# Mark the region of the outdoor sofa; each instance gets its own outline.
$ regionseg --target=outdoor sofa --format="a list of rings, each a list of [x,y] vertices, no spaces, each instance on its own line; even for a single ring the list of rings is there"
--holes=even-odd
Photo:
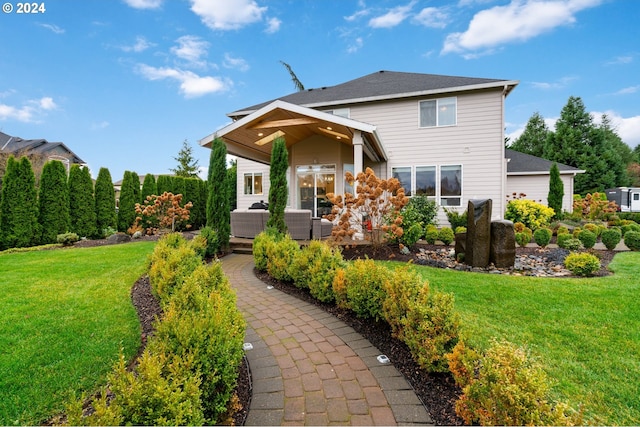
[[[310,210],[300,209],[285,209],[285,221],[289,233],[293,239],[298,240],[320,239],[330,237],[333,226],[331,222],[325,219],[317,218],[312,218]],[[269,218],[269,211],[264,209],[235,209],[231,214],[231,232],[232,236],[242,238],[253,238],[258,234],[266,229],[266,225]]]

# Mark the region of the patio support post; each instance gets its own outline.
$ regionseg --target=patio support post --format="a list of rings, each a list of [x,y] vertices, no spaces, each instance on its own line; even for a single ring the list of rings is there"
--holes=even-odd
[[[354,132],[353,141],[354,167],[354,176],[357,176],[361,172],[363,172],[363,140],[361,131],[357,130]]]

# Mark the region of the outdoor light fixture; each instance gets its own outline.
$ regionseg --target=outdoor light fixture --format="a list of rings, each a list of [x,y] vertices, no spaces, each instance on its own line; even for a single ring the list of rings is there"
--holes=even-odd
[[[284,131],[279,130],[267,136],[262,138],[255,142],[255,144],[261,146],[271,142],[277,138],[285,135]]]

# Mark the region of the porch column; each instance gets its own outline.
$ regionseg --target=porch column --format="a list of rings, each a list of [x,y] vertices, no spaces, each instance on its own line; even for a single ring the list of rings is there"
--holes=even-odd
[[[355,130],[353,138],[353,144],[354,166],[354,176],[357,176],[361,172],[363,172],[363,140],[361,131]]]

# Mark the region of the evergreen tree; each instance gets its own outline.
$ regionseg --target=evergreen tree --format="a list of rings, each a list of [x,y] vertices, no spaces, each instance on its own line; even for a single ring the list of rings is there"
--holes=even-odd
[[[161,195],[165,192],[172,192],[172,183],[171,176],[167,175],[160,175],[157,180],[157,195]]]
[[[274,139],[271,156],[270,173],[269,209],[270,215],[266,226],[272,228],[283,234],[287,233],[287,227],[285,221],[284,214],[288,199],[288,186],[286,176],[288,165],[288,153],[285,140],[281,138]]]
[[[186,138],[183,142],[182,147],[178,154],[178,156],[173,158],[179,163],[177,167],[173,169],[169,169],[177,176],[183,177],[185,178],[196,177],[199,169],[198,160],[193,157],[193,151]]]
[[[206,216],[206,225],[217,231],[219,245],[222,250],[226,250],[229,246],[230,230],[230,220],[229,189],[227,180],[226,161],[227,149],[222,139],[216,138],[213,143],[209,166],[208,177],[208,194]]]
[[[0,202],[0,247],[3,249],[15,247],[28,247],[37,243],[37,237],[39,233],[37,195],[35,184],[35,176],[28,158],[23,156],[19,161],[12,156],[8,159],[4,177]]]
[[[230,166],[227,170],[227,177],[229,184],[230,206],[231,212],[237,208],[237,160],[232,160]]]
[[[539,157],[542,157],[544,153],[544,146],[550,131],[545,122],[543,117],[536,111],[526,124],[524,132],[511,144],[509,148],[524,153]]]
[[[633,150],[633,156],[632,161],[636,163],[640,163],[640,144],[638,144]]]
[[[159,195],[156,180],[153,174],[146,174],[143,183],[141,193],[141,199],[143,204],[146,200],[149,195]]]
[[[555,210],[554,218],[560,219],[562,216],[562,205],[564,194],[564,186],[560,176],[559,168],[554,161],[550,170],[549,192],[547,202],[548,206]]]
[[[189,222],[192,226],[193,229],[198,229],[203,225],[203,220],[200,214],[201,210],[200,207],[202,203],[200,187],[200,178],[187,178],[184,183],[185,189],[183,199],[182,198],[183,205],[189,202],[191,202],[193,206],[190,210],[190,217]]]
[[[133,186],[134,196],[136,203],[142,203],[141,187],[141,183],[139,175],[135,172],[131,172],[132,176],[132,182],[136,184]]]
[[[135,208],[135,204],[139,202],[136,193],[136,188],[139,188],[139,180],[134,172],[125,171],[122,183],[120,194],[118,214],[117,221],[118,231],[125,232],[132,226],[135,221],[136,215]]]
[[[627,166],[633,162],[634,158],[632,150],[620,137],[616,132],[608,116],[604,113],[601,118],[600,130],[603,134],[604,142],[606,146],[606,155],[605,159],[609,167],[614,172],[614,183],[613,187],[622,186],[626,186],[630,184],[630,180],[627,171]]]
[[[96,223],[95,200],[93,193],[93,183],[88,168],[82,168],[77,163],[71,166],[69,177],[69,183],[70,231],[81,237],[92,237],[96,236]]]
[[[39,221],[41,232],[40,242],[44,244],[57,243],[57,235],[65,233],[69,230],[70,214],[70,210],[69,190],[67,180],[67,172],[65,166],[59,161],[55,160],[51,160],[44,165],[41,176],[38,201],[39,209]]]
[[[96,208],[95,206],[96,218],[97,234],[104,238],[104,231],[109,227],[115,229],[117,228],[117,215],[115,197],[115,191],[110,173],[108,169],[104,167],[99,170],[95,185],[95,196]]]

